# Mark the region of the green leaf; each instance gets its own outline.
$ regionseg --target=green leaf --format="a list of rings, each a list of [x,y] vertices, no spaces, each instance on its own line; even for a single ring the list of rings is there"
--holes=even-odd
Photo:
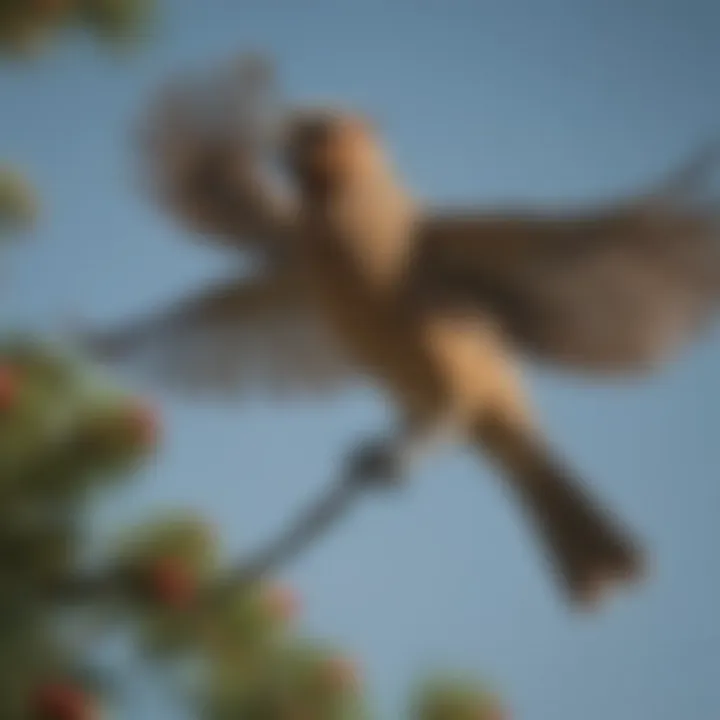
[[[505,715],[499,700],[485,687],[467,680],[448,677],[440,677],[427,682],[416,692],[412,702],[411,716],[417,720],[502,720]]]
[[[0,238],[27,228],[36,220],[38,212],[38,204],[36,194],[28,182],[20,172],[6,165],[0,165]]]
[[[116,554],[123,564],[142,563],[160,558],[175,558],[183,561],[189,568],[206,573],[215,569],[217,557],[217,543],[215,533],[210,525],[191,511],[175,511],[136,526],[125,532],[118,542]]]

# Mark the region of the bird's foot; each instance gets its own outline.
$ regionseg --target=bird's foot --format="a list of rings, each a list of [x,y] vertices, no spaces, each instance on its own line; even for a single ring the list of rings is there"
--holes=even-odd
[[[400,486],[403,482],[407,474],[407,465],[401,449],[395,443],[384,441],[368,441],[351,453],[348,464],[348,477],[350,482],[366,486],[393,488]]]

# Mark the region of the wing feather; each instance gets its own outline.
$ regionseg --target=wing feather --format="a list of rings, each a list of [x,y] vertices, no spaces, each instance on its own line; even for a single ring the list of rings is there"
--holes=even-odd
[[[410,275],[413,288],[431,301],[473,313],[492,314],[519,347],[537,359],[597,371],[636,371],[649,368],[678,350],[715,316],[720,300],[720,199],[713,199],[709,158],[705,152],[653,190],[596,209],[570,213],[515,212],[473,213],[444,212],[429,214],[421,224],[415,260]]]
[[[189,298],[174,303],[140,320],[128,322],[113,328],[83,333],[79,338],[80,344],[93,358],[112,365],[127,367],[130,371],[177,392],[234,397],[256,393],[293,394],[328,391],[342,387],[352,373],[352,367],[302,292],[302,288],[291,275],[277,273],[251,280],[241,278],[214,284]]]
[[[273,121],[266,107],[271,90],[271,74],[259,79],[253,63],[248,60],[237,64],[231,70],[221,67],[198,78],[184,78],[168,85],[151,105],[140,130],[141,165],[144,183],[152,198],[190,230],[216,243],[244,249],[264,256],[281,254],[292,243],[296,212],[295,200],[274,177],[267,151],[271,145],[265,137],[270,134]]]

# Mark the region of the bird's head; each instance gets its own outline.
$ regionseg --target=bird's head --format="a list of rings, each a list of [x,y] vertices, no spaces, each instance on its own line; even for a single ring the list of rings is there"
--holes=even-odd
[[[303,192],[314,194],[325,194],[365,177],[375,177],[380,172],[386,172],[386,163],[379,139],[370,121],[355,114],[324,110],[299,112],[290,119],[287,128],[284,149],[284,162],[290,173]]]

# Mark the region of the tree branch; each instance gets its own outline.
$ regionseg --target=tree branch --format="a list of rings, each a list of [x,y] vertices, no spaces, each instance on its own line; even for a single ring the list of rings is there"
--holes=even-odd
[[[345,516],[363,491],[374,485],[370,481],[375,479],[357,473],[352,467],[300,513],[288,528],[247,558],[242,560],[220,581],[208,590],[208,598],[215,598],[243,584],[252,584],[274,572],[295,558],[324,535]],[[75,604],[93,600],[114,599],[133,596],[135,590],[133,580],[118,572],[111,574],[95,574],[77,575],[52,583],[48,590],[52,600],[69,604]]]
[[[296,518],[295,522],[279,536],[238,566],[228,579],[228,583],[234,585],[245,582],[251,583],[271,573],[289,562],[325,534],[345,516],[366,485],[351,478],[341,478],[340,482],[333,484]]]

